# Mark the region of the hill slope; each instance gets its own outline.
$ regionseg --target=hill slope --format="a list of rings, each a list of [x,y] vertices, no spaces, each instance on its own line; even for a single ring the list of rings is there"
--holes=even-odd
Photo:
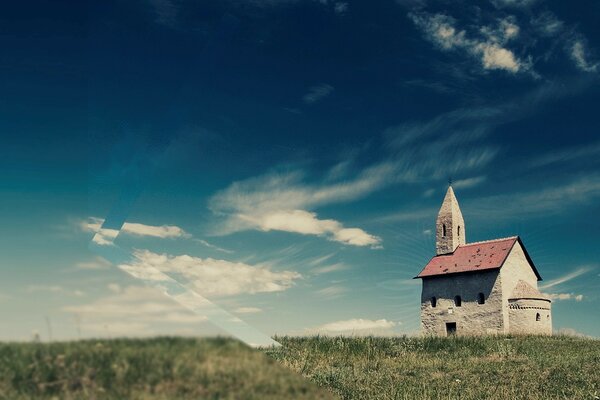
[[[0,344],[0,399],[290,399],[332,399],[336,397],[330,391],[345,399],[582,399],[598,400],[600,396],[600,341],[565,337],[405,338],[336,338],[318,337],[306,338],[278,337],[283,347],[264,350],[270,357],[233,340],[220,338],[206,339],[163,338],[130,340],[95,340],[48,344],[22,343]]]
[[[304,338],[278,337],[278,341],[284,345],[280,348],[268,350],[271,356],[320,385],[328,387],[344,399],[545,399],[600,399],[600,341],[565,337],[544,337],[420,338],[326,338],[322,337]]]
[[[21,343],[0,344],[0,399],[161,399],[273,399],[330,399],[334,396],[269,358],[259,351],[251,349],[237,341],[219,338],[205,339],[158,338],[133,340],[95,340],[49,344]]]

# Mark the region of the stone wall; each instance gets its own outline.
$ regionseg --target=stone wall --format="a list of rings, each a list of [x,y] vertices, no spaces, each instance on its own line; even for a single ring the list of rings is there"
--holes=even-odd
[[[509,301],[509,322],[510,326],[509,333],[514,334],[533,334],[552,335],[551,302],[546,300],[528,299],[520,299]]]
[[[500,334],[505,332],[502,310],[503,306],[502,285],[498,269],[476,273],[460,274],[423,278],[423,284],[421,304],[421,318],[422,332],[426,335],[446,336],[446,323],[456,323],[458,335]],[[458,308],[454,303],[455,295],[461,295],[462,305]],[[478,296],[480,292],[484,294],[485,304],[478,304]],[[437,307],[432,307],[431,300],[435,296],[437,300]]]
[[[529,318],[531,312],[522,313],[519,311],[510,312],[509,304],[509,300],[519,280],[523,280],[534,288],[538,289],[537,277],[530,266],[521,245],[517,242],[512,249],[500,271],[502,285],[503,301],[503,307],[502,311],[506,333],[514,333],[510,323],[519,321],[519,328],[516,329],[522,333],[527,333],[536,334],[538,326],[531,325],[531,332],[525,332],[526,328],[523,324],[527,321],[531,321],[535,322],[535,312],[533,312],[534,319]],[[551,315],[548,319],[550,322],[550,332],[551,330]],[[524,315],[521,317],[515,317],[518,315]]]

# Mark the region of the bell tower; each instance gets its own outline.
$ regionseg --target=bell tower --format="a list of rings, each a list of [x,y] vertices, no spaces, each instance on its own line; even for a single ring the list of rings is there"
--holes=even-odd
[[[441,207],[439,211],[436,223],[436,251],[437,255],[452,253],[460,245],[466,244],[466,230],[462,214],[457,200],[451,185],[449,185]]]

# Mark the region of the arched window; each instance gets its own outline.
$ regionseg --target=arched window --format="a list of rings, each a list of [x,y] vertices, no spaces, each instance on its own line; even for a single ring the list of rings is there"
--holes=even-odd
[[[536,313],[536,321],[540,321],[541,320],[541,316],[540,313]]]
[[[446,226],[444,223],[442,226],[442,232],[444,238],[447,234]]]
[[[461,296],[457,295],[454,300],[456,308],[457,307],[461,307],[462,301]]]
[[[437,305],[437,301],[436,297],[432,297],[431,300],[431,304],[432,308],[435,308]]]
[[[478,304],[483,305],[481,304],[485,304],[485,298],[484,294],[480,292],[478,295]]]

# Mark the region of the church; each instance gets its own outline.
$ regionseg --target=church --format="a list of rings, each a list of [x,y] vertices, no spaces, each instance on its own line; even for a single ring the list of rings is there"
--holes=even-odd
[[[465,223],[454,190],[450,184],[436,220],[436,254],[416,277],[422,279],[421,312],[421,325],[423,334],[434,336],[504,334],[529,334],[552,335],[551,299],[538,291],[538,282],[542,279],[520,238],[516,236],[467,244]]]

